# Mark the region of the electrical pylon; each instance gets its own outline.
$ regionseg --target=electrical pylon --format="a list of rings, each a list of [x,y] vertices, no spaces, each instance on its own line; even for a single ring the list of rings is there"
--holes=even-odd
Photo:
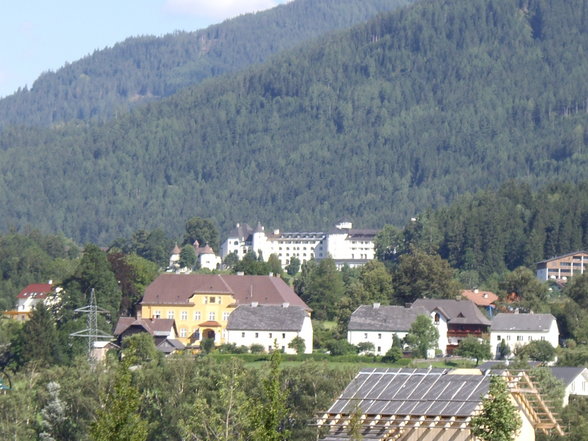
[[[97,319],[98,313],[109,313],[109,311],[97,306],[94,288],[91,288],[90,301],[89,305],[75,309],[75,312],[87,313],[87,328],[69,335],[73,337],[80,337],[88,339],[88,359],[93,362],[93,353],[94,343],[99,339],[105,339],[112,340],[114,337],[105,332],[98,329]]]

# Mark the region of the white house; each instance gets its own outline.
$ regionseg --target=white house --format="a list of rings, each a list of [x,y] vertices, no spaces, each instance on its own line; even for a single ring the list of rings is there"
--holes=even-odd
[[[490,330],[490,337],[491,347],[495,348],[498,356],[498,347],[503,339],[509,347],[512,353],[517,346],[523,346],[534,340],[542,340],[547,341],[554,347],[558,347],[559,337],[559,329],[555,317],[550,314],[530,314],[516,313],[512,314],[504,313],[499,313],[492,319]]]
[[[54,287],[51,280],[47,283],[29,284],[21,290],[17,296],[17,302],[15,310],[4,311],[3,314],[16,320],[23,321],[28,320],[34,308],[41,303],[49,306],[58,301],[58,297],[56,295],[61,291],[61,287]]]
[[[221,257],[215,254],[214,251],[208,244],[201,248],[197,240],[193,245],[194,249],[200,268],[207,269],[212,271],[220,268],[222,261]],[[169,261],[168,272],[185,273],[191,273],[191,268],[181,268],[179,263],[180,259],[181,249],[176,243],[171,253]]]
[[[352,267],[360,266],[375,258],[374,238],[378,230],[352,228],[352,222],[342,221],[332,230],[328,232],[281,232],[277,229],[267,233],[264,227],[259,223],[255,229],[246,224],[237,224],[235,229],[229,235],[227,239],[221,246],[221,256],[223,260],[231,252],[241,258],[251,251],[261,255],[266,262],[271,254],[277,255],[283,267],[289,264],[292,257],[296,257],[303,263],[312,259],[320,260],[329,256],[334,259],[338,267],[345,265]]]
[[[285,303],[281,305],[260,305],[256,303],[248,305],[240,305],[229,315],[226,331],[226,343],[249,347],[253,344],[261,345],[268,351],[274,350],[275,346],[286,353],[296,354],[295,349],[288,346],[296,336],[302,338],[305,344],[305,353],[312,353],[313,347],[313,329],[309,313],[302,307]]]
[[[582,367],[552,367],[551,370],[552,374],[564,384],[565,390],[563,405],[567,407],[570,395],[588,396],[588,368]]]
[[[352,314],[348,326],[348,334],[347,339],[350,344],[357,345],[361,343],[372,343],[374,347],[374,351],[376,355],[384,355],[392,347],[394,335],[401,339],[405,337],[414,321],[418,315],[428,315],[428,311],[421,307],[409,308],[401,306],[395,306],[381,305],[377,303],[371,305],[365,305],[359,306]]]

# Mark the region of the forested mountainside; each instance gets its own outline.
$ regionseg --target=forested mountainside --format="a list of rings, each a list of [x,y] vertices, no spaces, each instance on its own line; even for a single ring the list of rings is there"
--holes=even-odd
[[[161,37],[145,36],[131,38],[111,48],[97,51],[81,60],[65,66],[57,71],[43,74],[30,89],[24,89],[0,101],[0,128],[8,124],[45,126],[73,120],[105,119],[125,111],[134,104],[167,96],[186,86],[196,84],[206,78],[241,69],[252,64],[263,62],[270,55],[332,31],[347,28],[373,17],[381,12],[392,10],[410,3],[415,0],[297,0],[267,11],[244,15],[196,32],[179,32]]]
[[[444,2],[426,1],[380,17],[354,29],[274,58],[269,64],[229,77],[209,80],[165,100],[142,107],[110,123],[79,128],[67,126],[50,130],[6,129],[0,137],[0,220],[5,226],[29,224],[46,231],[61,232],[76,240],[104,243],[140,228],[167,227],[171,233],[181,231],[183,222],[194,215],[215,219],[224,232],[241,219],[262,221],[265,225],[285,229],[324,229],[343,216],[351,217],[358,226],[379,227],[386,223],[403,225],[409,217],[427,208],[441,206],[463,193],[517,178],[534,186],[553,180],[574,181],[587,179],[588,58],[582,55],[588,44],[587,0],[449,0]]]

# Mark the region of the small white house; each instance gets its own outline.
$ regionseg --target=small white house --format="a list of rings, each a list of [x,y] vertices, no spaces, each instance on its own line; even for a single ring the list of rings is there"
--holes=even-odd
[[[552,367],[551,370],[552,374],[564,384],[565,390],[563,405],[567,407],[570,395],[588,396],[588,368],[582,367]]]
[[[523,346],[532,341],[539,340],[547,341],[554,347],[558,347],[559,337],[559,329],[555,317],[550,314],[546,314],[500,313],[493,318],[490,329],[490,337],[491,347],[495,348],[497,356],[500,343],[503,339],[513,353],[517,346]]]
[[[277,348],[286,353],[295,354],[295,349],[288,346],[296,336],[302,338],[305,344],[305,353],[312,353],[313,347],[313,330],[310,317],[306,310],[299,306],[293,306],[286,303],[279,305],[260,305],[255,302],[250,305],[240,305],[229,315],[226,331],[226,343],[249,347],[254,344],[262,345],[267,351],[273,351],[277,343]]]
[[[363,305],[358,307],[351,315],[348,327],[348,337],[347,339],[350,344],[357,345],[361,343],[372,343],[374,347],[374,353],[377,355],[384,355],[392,347],[394,334],[400,339],[404,338],[418,315],[429,315],[425,309],[420,307],[408,308],[401,306],[396,306],[382,305],[375,303],[372,305]]]

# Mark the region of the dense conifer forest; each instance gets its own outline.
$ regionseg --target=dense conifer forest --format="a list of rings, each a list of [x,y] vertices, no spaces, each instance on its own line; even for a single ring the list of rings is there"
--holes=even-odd
[[[213,218],[224,232],[240,219],[252,219],[284,229],[326,229],[342,216],[352,217],[357,225],[380,228],[383,224],[403,225],[410,217],[426,209],[443,206],[462,193],[482,188],[497,188],[504,180],[517,179],[537,188],[548,181],[582,181],[588,174],[586,144],[588,58],[581,55],[587,43],[587,1],[558,2],[554,0],[451,0],[446,2],[424,1],[277,56],[264,66],[253,67],[245,72],[206,81],[162,101],[142,107],[113,121],[88,125],[68,124],[50,129],[7,127],[0,136],[0,222],[6,227],[28,224],[47,232],[61,232],[79,242],[91,241],[103,244],[141,228],[150,229],[162,226],[172,235],[181,230],[183,221],[194,215]]]
[[[197,84],[207,78],[242,69],[250,65],[262,62],[275,53],[336,30],[347,28],[373,17],[382,12],[391,11],[414,0],[365,0],[360,3],[353,0],[298,0],[263,12],[244,15],[200,31],[178,32],[161,37],[147,36],[132,37],[110,48],[98,51],[55,72],[46,72],[28,89],[22,89],[0,101],[0,128],[9,124],[42,126],[57,125],[70,121],[105,120],[123,113],[136,104],[156,100],[172,94],[186,86]]]

